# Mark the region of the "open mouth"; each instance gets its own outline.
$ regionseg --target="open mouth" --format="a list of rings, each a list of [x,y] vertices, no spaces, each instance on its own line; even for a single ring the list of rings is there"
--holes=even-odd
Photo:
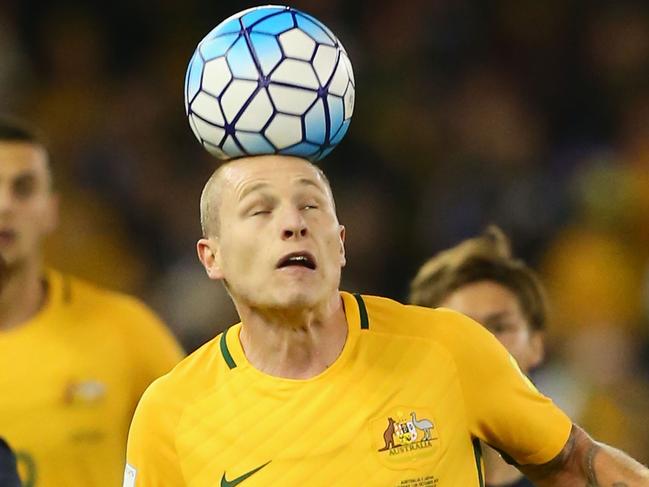
[[[307,268],[311,270],[315,270],[317,266],[313,255],[307,252],[294,252],[286,255],[279,260],[276,267],[279,269],[291,266],[298,266]]]

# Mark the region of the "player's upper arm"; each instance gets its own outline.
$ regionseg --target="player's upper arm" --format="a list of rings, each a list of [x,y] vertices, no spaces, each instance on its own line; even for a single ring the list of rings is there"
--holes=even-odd
[[[571,420],[548,398],[541,394],[521,371],[513,358],[491,333],[478,324],[463,316],[449,311],[440,311],[448,314],[447,332],[447,346],[455,358],[465,400],[465,404],[471,433],[509,456],[518,464],[543,464],[554,458],[566,444],[571,430]]]
[[[178,486],[185,485],[175,448],[175,430],[179,413],[168,403],[172,402],[162,392],[164,378],[151,385],[144,394],[137,408],[130,427],[127,450],[127,461],[124,480],[124,487],[151,487]]]

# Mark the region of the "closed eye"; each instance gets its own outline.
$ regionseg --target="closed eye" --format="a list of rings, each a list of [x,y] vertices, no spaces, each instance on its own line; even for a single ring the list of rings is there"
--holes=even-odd
[[[508,331],[508,327],[506,325],[498,324],[490,324],[487,326],[490,331],[495,334],[500,334],[505,332]]]
[[[491,322],[487,321],[484,323],[486,328],[494,334],[512,333],[517,331],[517,327],[512,324],[504,322]]]
[[[269,214],[272,212],[269,210],[256,210],[251,213],[251,216],[257,216]]]

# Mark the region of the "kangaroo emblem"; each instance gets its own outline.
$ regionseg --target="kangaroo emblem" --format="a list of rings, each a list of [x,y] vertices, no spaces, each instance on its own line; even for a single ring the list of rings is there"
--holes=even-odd
[[[433,427],[433,423],[429,420],[424,418],[420,420],[416,419],[416,414],[413,410],[411,413],[411,418],[413,423],[416,427],[424,432],[424,437],[421,441],[431,440],[431,431]]]
[[[384,441],[385,443],[384,447],[378,450],[379,452],[386,451],[394,447],[394,440],[393,436],[395,431],[395,423],[392,418],[388,418],[388,425],[386,429],[383,434]]]

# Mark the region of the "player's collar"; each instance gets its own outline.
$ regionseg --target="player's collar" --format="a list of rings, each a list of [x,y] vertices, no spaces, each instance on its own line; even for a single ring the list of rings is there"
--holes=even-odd
[[[330,367],[320,374],[307,380],[308,381],[318,380],[326,375],[333,374],[339,368],[348,361],[356,345],[361,331],[369,328],[369,321],[366,307],[362,297],[341,291],[340,293],[345,313],[348,330],[346,341],[340,354]],[[229,369],[249,369],[271,380],[300,383],[305,381],[274,377],[263,373],[255,369],[248,361],[242,347],[239,336],[242,325],[238,323],[223,332],[219,340],[219,346],[221,357]]]

